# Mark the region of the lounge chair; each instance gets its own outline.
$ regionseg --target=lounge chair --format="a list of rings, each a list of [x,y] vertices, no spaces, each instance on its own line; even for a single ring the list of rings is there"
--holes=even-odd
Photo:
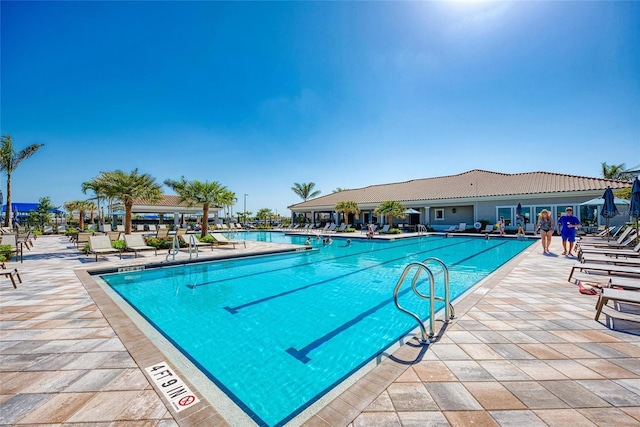
[[[140,232],[144,232],[145,231],[145,227],[144,224],[137,224],[136,227],[136,231]]]
[[[98,255],[104,254],[115,253],[120,253],[120,259],[122,258],[122,254],[120,250],[113,248],[110,238],[106,235],[100,235],[96,236],[92,235],[89,238],[89,252],[95,254],[95,261],[97,262]]]
[[[16,262],[20,257],[20,262],[23,263],[23,246],[22,242],[18,241],[16,234],[0,234],[0,245],[7,245],[11,246],[10,255],[15,253],[16,257]]]
[[[379,234],[384,234],[389,232],[390,226],[389,224],[386,224],[380,229]]]
[[[578,257],[582,260],[583,256],[587,254],[596,255],[604,255],[612,257],[640,257],[640,242],[632,249],[623,249],[595,248],[578,248]]]
[[[156,238],[161,239],[165,238],[169,236],[169,230],[166,228],[159,228],[157,229]]]
[[[54,231],[53,226],[47,225],[43,227],[43,234],[46,235],[53,234]]]
[[[195,234],[189,234],[185,236],[183,236],[186,243],[190,246],[197,247],[206,246],[210,246],[212,251],[213,249],[213,243],[204,242],[200,241],[198,236],[199,232]]]
[[[585,271],[595,271],[606,272],[610,275],[614,274],[619,274],[640,275],[640,268],[633,266],[620,266],[608,264],[586,263],[578,263],[573,265],[569,276],[567,281],[571,281],[574,273],[577,270],[584,272]]]
[[[74,241],[77,249],[81,247],[81,244],[83,247],[85,243],[89,243],[89,238],[94,235],[92,234],[94,233],[86,232],[79,232],[75,237]]]
[[[21,278],[17,269],[10,270],[6,270],[4,263],[2,263],[2,270],[0,270],[0,275],[2,275],[10,279],[15,290],[17,288],[15,277],[17,277],[20,284],[22,282]]]
[[[612,288],[603,288],[601,292],[598,300],[596,304],[596,309],[595,320],[597,321],[600,315],[603,308],[609,300],[620,302],[636,304],[640,304],[640,292],[633,290],[624,290]]]
[[[342,224],[341,224],[339,228],[334,231],[336,232],[344,232],[347,227],[347,225],[348,224],[344,223]]]
[[[158,231],[157,230],[157,228],[155,224],[152,224],[148,225],[148,227],[149,231],[154,232]]]
[[[635,235],[634,229],[631,227],[627,227],[614,242],[608,241],[603,238],[587,239],[581,239],[577,242],[577,246],[590,246],[606,247],[609,246],[618,246],[622,245],[625,240],[629,238],[632,234]]]
[[[640,267],[640,259],[636,258],[612,257],[605,255],[587,254],[582,256],[581,262],[586,263],[601,263],[615,265],[619,265],[636,266]]]
[[[112,242],[120,239],[121,233],[120,231],[108,231],[104,234],[106,234]]]
[[[459,224],[458,229],[454,230],[456,232],[465,232],[466,230],[466,223],[463,222]]]
[[[483,230],[481,230],[481,233],[490,233],[494,232],[494,225],[492,224],[487,224]]]
[[[246,242],[242,240],[232,240],[225,238],[227,237],[220,233],[214,233],[210,235],[214,238],[214,239],[218,245],[233,245],[234,250],[237,243],[238,244],[243,244],[246,249]]]
[[[106,233],[107,232],[112,230],[111,224],[108,224],[106,223],[101,226],[102,227],[102,231]]]
[[[138,251],[149,250],[154,250],[156,256],[157,254],[157,248],[152,246],[147,245],[142,235],[140,234],[128,234],[130,235],[125,234],[124,237],[125,245],[126,249],[134,251],[135,256],[133,257],[137,258]]]
[[[448,228],[442,231],[447,232],[453,232],[457,231],[458,227],[452,225]]]
[[[125,232],[125,226],[123,225],[116,225],[116,230],[121,232]]]

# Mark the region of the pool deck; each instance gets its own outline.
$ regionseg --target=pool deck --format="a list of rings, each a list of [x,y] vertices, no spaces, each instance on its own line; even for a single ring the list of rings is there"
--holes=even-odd
[[[543,255],[537,243],[466,294],[455,306],[457,317],[447,324],[436,322],[437,341],[422,347],[412,338],[314,414],[298,416],[290,425],[367,427],[384,426],[593,426],[638,426],[640,422],[640,311],[637,306],[608,304],[598,322],[594,320],[596,296],[580,294],[575,284],[566,281],[575,259],[557,255]],[[7,268],[19,268],[23,283],[14,290],[9,279],[0,278],[0,425],[95,426],[240,426],[248,424],[240,419],[221,416],[220,402],[205,400],[186,374],[174,368],[203,401],[176,414],[150,383],[143,369],[166,358],[164,354],[88,276],[85,269],[136,265],[164,260],[165,256],[142,251],[139,257],[111,255],[98,257],[81,255],[64,236],[41,236],[30,251],[25,250],[24,263],[8,262]],[[268,243],[247,241],[247,248],[200,250],[201,258],[266,251]],[[560,239],[554,236],[551,248],[554,254],[561,253]],[[182,252],[177,259],[188,259],[188,254]]]

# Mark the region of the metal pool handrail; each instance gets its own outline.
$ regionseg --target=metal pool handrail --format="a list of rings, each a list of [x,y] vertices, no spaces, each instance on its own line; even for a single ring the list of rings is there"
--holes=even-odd
[[[425,233],[423,234],[427,234],[428,231],[426,226],[422,224],[418,224],[416,227],[416,232],[420,234]]]
[[[448,269],[444,263],[438,258],[428,258],[422,262],[412,262],[406,266],[394,289],[394,303],[398,309],[412,317],[417,321],[422,335],[418,339],[420,344],[425,345],[429,344],[434,335],[435,301],[436,300],[445,302],[445,316],[444,323],[455,317],[455,311],[453,307],[450,303],[449,280],[449,274]],[[413,268],[418,268],[413,277],[411,285],[415,295],[421,298],[429,301],[429,333],[427,334],[424,323],[418,315],[406,309],[400,305],[398,298],[399,292],[408,274]],[[444,270],[445,284],[445,294],[444,298],[435,296],[435,278],[432,272],[427,266],[429,261],[434,261],[440,265]],[[417,289],[418,280],[422,271],[426,271],[429,276],[429,294],[425,295]]]

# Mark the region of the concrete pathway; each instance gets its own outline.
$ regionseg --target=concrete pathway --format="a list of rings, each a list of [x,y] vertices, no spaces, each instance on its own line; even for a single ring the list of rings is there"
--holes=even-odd
[[[424,348],[412,339],[316,413],[297,420],[291,425],[322,426],[508,426],[515,425],[538,426],[640,426],[640,311],[628,305],[606,307],[598,323],[593,320],[596,297],[578,293],[577,286],[566,281],[570,267],[576,260],[560,256],[544,256],[536,244],[455,303],[458,317],[448,324],[437,323],[443,332],[437,341]],[[205,401],[178,414],[168,407],[142,371],[157,359],[160,350],[97,286],[80,280],[88,276],[82,271],[97,266],[128,266],[165,257],[144,252],[136,261],[132,255],[100,257],[98,261],[80,254],[64,236],[41,236],[31,251],[25,251],[24,263],[9,262],[7,268],[18,268],[24,282],[14,289],[8,279],[0,279],[0,425],[95,426],[236,426],[246,423],[220,416],[220,402]],[[236,253],[263,252],[269,245],[260,242],[247,242],[247,248],[238,247]],[[204,250],[201,256],[221,256],[228,253],[226,249]],[[561,253],[559,241],[554,237],[552,252]]]

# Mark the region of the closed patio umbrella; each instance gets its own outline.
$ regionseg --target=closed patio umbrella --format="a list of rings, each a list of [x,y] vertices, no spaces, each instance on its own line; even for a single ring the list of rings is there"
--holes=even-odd
[[[619,215],[618,209],[615,204],[613,192],[610,187],[608,187],[602,197],[604,201],[600,214],[606,219],[606,224],[607,230],[609,227],[609,219]],[[611,233],[607,232],[607,238],[609,241],[610,234]]]
[[[640,180],[636,177],[633,184],[631,196],[631,201],[629,209],[630,216],[636,219],[636,230],[638,230],[638,224],[640,220]],[[637,242],[640,241],[640,236],[637,236]]]

